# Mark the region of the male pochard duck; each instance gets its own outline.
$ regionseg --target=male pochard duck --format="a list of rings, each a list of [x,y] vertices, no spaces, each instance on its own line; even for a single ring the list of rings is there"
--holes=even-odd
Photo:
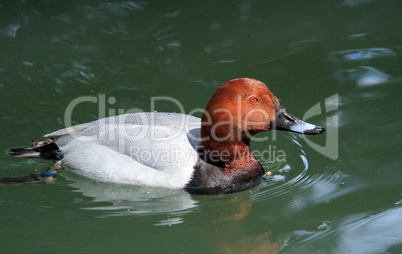
[[[109,117],[95,121],[70,127],[47,134],[33,141],[33,146],[29,148],[10,149],[10,154],[16,157],[40,158],[54,161],[57,165],[81,175],[100,181],[126,184],[185,189],[190,193],[201,194],[220,194],[240,191],[254,187],[260,183],[265,173],[262,166],[250,152],[250,138],[257,133],[274,129],[291,131],[304,134],[319,134],[324,132],[324,128],[301,121],[286,110],[265,84],[257,80],[248,78],[240,78],[226,82],[215,91],[207,105],[201,119],[190,115],[173,113],[160,113],[156,112],[127,114]],[[54,166],[44,172],[43,177],[56,175]]]

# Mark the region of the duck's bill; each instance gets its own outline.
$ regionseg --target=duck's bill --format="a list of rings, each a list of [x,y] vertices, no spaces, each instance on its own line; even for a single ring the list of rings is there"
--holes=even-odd
[[[303,134],[309,135],[313,135],[320,134],[325,132],[325,128],[305,122],[299,119],[290,113],[279,103],[274,100],[273,101],[276,107],[276,121],[271,124],[271,129],[290,131]]]

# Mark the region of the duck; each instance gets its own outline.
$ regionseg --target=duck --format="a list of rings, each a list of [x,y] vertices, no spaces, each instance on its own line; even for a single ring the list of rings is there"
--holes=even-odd
[[[325,131],[324,127],[304,122],[288,112],[279,100],[262,81],[250,78],[238,78],[226,82],[215,91],[206,106],[201,118],[186,114],[165,112],[140,112],[107,117],[98,120],[69,127],[46,134],[34,140],[31,147],[10,149],[9,154],[14,157],[27,158],[39,158],[55,162],[50,168],[42,173],[40,179],[48,177],[54,178],[61,168],[100,182],[185,190],[191,194],[223,194],[237,192],[253,188],[260,184],[265,175],[265,171],[261,163],[254,157],[250,148],[250,140],[257,133],[274,130],[288,131],[309,135],[321,134]]]

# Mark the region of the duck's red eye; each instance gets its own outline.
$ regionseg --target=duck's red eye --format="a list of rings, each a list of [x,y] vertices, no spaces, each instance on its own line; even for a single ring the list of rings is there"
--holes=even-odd
[[[255,103],[258,102],[258,98],[254,96],[253,96],[249,98],[249,100],[251,103]]]

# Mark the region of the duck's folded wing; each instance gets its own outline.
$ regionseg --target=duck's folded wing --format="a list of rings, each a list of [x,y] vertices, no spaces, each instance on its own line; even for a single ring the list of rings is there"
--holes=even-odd
[[[195,164],[198,154],[189,140],[188,133],[192,130],[199,131],[200,119],[188,115],[169,113],[136,113],[111,117],[67,128],[45,135],[44,138],[57,138],[54,142],[59,146],[62,154],[65,155],[72,152],[76,153],[85,149],[94,148],[104,147],[103,152],[107,149],[116,152],[142,164],[157,169],[165,169],[175,167],[191,167]],[[104,154],[99,154],[99,156],[104,156]]]

